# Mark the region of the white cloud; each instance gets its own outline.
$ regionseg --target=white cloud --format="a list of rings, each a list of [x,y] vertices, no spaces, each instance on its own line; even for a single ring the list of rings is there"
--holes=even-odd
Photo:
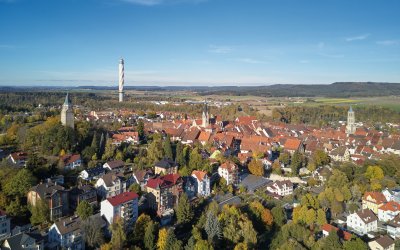
[[[262,64],[266,63],[265,61],[261,61],[256,59],[250,58],[237,58],[233,60],[235,60],[235,61],[244,63],[253,64]]]
[[[349,42],[360,40],[364,40],[368,38],[371,35],[369,34],[363,34],[361,35],[360,35],[352,37],[345,38],[346,41]]]
[[[208,0],[119,0],[127,3],[138,4],[136,5],[152,6],[166,4],[177,4],[184,3],[195,4],[207,1]]]
[[[400,40],[384,40],[382,41],[377,41],[376,43],[380,45],[388,46],[392,45],[396,45],[400,44]]]
[[[233,51],[233,47],[231,46],[222,46],[210,45],[208,51],[212,53],[221,54],[227,54],[232,52]]]

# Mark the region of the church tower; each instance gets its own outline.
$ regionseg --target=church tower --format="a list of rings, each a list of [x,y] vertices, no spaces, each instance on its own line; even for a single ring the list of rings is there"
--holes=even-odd
[[[69,94],[67,93],[61,112],[61,122],[63,126],[72,127],[70,128],[74,129],[74,114],[73,109],[70,98],[69,99]]]
[[[209,126],[210,117],[209,116],[207,103],[205,100],[204,104],[202,116],[202,127],[205,128]]]
[[[351,106],[348,112],[347,120],[346,131],[347,134],[354,134],[356,130],[355,119],[355,115],[353,110]]]

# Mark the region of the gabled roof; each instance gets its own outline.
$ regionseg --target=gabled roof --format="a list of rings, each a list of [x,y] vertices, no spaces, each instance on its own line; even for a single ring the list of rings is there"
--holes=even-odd
[[[72,155],[65,155],[60,159],[65,163],[63,164],[68,165],[73,163],[79,160],[81,160],[81,158],[80,154],[74,154]]]
[[[151,179],[149,179],[146,186],[150,188],[155,189],[170,187],[176,185],[177,183],[181,178],[179,174],[170,174],[166,175]]]
[[[290,150],[298,150],[301,144],[301,141],[297,139],[294,139],[290,138],[286,140],[283,146],[284,146],[285,149]]]
[[[356,212],[356,213],[361,220],[366,224],[373,222],[378,220],[377,216],[369,209],[363,209]]]
[[[389,249],[389,247],[393,245],[394,243],[395,245],[395,241],[390,237],[386,235],[384,236],[382,236],[375,240],[375,242],[379,244],[383,249]]]
[[[61,192],[65,190],[65,188],[57,184],[50,181],[48,182],[39,184],[31,188],[31,191],[37,192],[41,199],[50,197],[55,193],[61,191]]]
[[[207,172],[203,171],[194,170],[192,173],[192,176],[194,176],[200,181],[202,181],[204,178],[205,177],[207,176]]]
[[[20,233],[16,235],[12,236],[5,240],[9,243],[8,244],[12,250],[27,250],[23,246],[27,244],[28,242],[32,241],[39,245],[43,240],[43,238],[40,234],[39,232],[34,232],[30,233]]]
[[[336,231],[339,237],[342,238],[347,241],[351,239],[352,235],[351,233],[344,231],[332,225],[328,224],[324,224],[321,229],[329,233],[333,230]]]
[[[237,170],[237,168],[236,164],[231,161],[227,161],[221,165],[220,168],[222,168],[228,170],[228,172],[232,172],[236,170]]]
[[[113,160],[115,161],[110,161],[106,163],[111,169],[119,168],[124,166],[126,164],[123,161],[119,160]]]
[[[380,192],[365,192],[364,197],[363,195],[363,200],[367,200],[368,195],[369,196],[374,200],[375,200],[376,205],[377,204],[381,204],[387,202],[386,197]]]
[[[138,198],[140,196],[134,192],[125,192],[118,195],[111,197],[107,198],[107,199],[110,203],[114,207],[130,201]]]
[[[396,212],[396,211],[400,211],[400,204],[396,202],[392,201],[389,201],[389,202],[383,205],[379,208],[380,210]]]
[[[162,169],[167,169],[172,168],[177,166],[177,163],[176,163],[172,160],[164,158],[164,159],[161,160],[155,163],[155,167],[164,168]]]

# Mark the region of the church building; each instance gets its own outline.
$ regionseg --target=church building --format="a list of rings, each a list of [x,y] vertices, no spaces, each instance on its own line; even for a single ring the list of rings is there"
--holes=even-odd
[[[63,126],[72,127],[70,128],[74,129],[74,116],[73,107],[68,93],[67,93],[61,112],[61,122]]]

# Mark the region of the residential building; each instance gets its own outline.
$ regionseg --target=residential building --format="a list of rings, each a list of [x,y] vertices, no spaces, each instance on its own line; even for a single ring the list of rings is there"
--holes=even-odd
[[[107,221],[110,224],[114,223],[118,219],[122,219],[124,223],[128,230],[131,230],[135,222],[138,217],[138,200],[139,196],[133,192],[125,192],[115,196],[109,197],[101,202],[101,214]]]
[[[386,226],[387,232],[391,237],[398,239],[400,238],[400,215],[398,215],[393,218],[393,219],[388,222]]]
[[[104,175],[105,173],[105,169],[101,166],[96,166],[98,167],[90,168],[86,169],[80,172],[79,178],[80,178],[87,181],[95,180]]]
[[[350,153],[349,149],[345,146],[341,146],[337,148],[336,148],[329,152],[329,155],[332,160],[335,161],[339,162],[350,161]]]
[[[121,171],[125,165],[125,162],[124,162],[120,160],[113,160],[115,161],[110,161],[105,163],[103,166],[106,170],[117,172]]]
[[[351,240],[352,236],[353,236],[352,234],[348,232],[338,228],[330,224],[325,224],[321,226],[322,232],[324,237],[330,236],[328,235],[333,231],[334,231],[338,234],[339,238],[344,240],[346,241]]]
[[[124,192],[127,191],[127,190],[132,182],[133,178],[131,177],[126,178],[124,175],[110,172],[104,175],[98,179],[95,185],[98,195],[104,198],[115,196]]]
[[[178,164],[175,162],[169,159],[162,159],[162,160],[156,163],[155,164],[154,170],[155,174],[159,174],[163,173],[164,175],[169,174],[176,174],[178,171]]]
[[[12,236],[8,238],[2,243],[1,248],[3,250],[17,250],[21,249],[28,250],[44,250],[44,240],[40,233],[38,232],[23,232],[25,233],[20,233]]]
[[[132,175],[135,183],[137,183],[141,186],[142,190],[144,190],[148,180],[149,179],[154,176],[153,171],[149,169],[147,170],[138,170],[134,171]]]
[[[280,196],[284,196],[291,195],[293,192],[293,184],[290,180],[286,180],[280,181],[279,180],[272,183],[267,186],[267,190],[271,193],[276,194]]]
[[[211,191],[210,190],[210,179],[207,172],[203,171],[194,170],[192,173],[192,177],[196,180],[195,187],[196,187],[197,195],[206,197],[210,195]]]
[[[28,204],[34,206],[40,201],[44,201],[48,205],[50,212],[50,220],[55,221],[55,220],[64,216],[68,214],[69,210],[68,197],[68,193],[65,188],[61,186],[56,183],[50,182],[39,184],[31,188],[27,196]]]
[[[385,236],[381,236],[378,238],[368,243],[369,248],[372,250],[395,250],[395,241],[390,237],[386,235]]]
[[[174,207],[177,203],[180,196],[183,191],[183,181],[179,174],[169,174],[167,175],[158,177],[153,179],[149,179],[146,186],[147,195],[149,207],[157,211],[157,215],[161,216],[166,212]]]
[[[12,163],[19,167],[25,167],[28,158],[28,154],[25,152],[13,152],[15,153],[11,153],[8,158],[11,162]]]
[[[0,210],[0,240],[3,240],[9,236],[11,231],[10,230],[10,219],[5,212],[6,211]]]
[[[62,249],[81,250],[85,250],[85,244],[82,233],[82,221],[79,216],[75,215],[70,217],[64,218],[55,222],[49,229],[48,235],[48,239],[49,245],[53,248]],[[100,214],[89,216],[88,221],[93,224],[100,225],[103,229],[106,225],[106,223]]]
[[[366,234],[370,232],[374,232],[377,231],[378,225],[377,226],[378,218],[371,209],[363,209],[358,211],[347,216],[347,226],[356,233],[362,235]]]
[[[362,199],[362,208],[365,209],[370,209],[376,214],[378,214],[378,208],[385,204],[387,201],[385,196],[380,192],[365,192],[365,193]]]
[[[227,185],[237,185],[239,184],[238,171],[238,166],[234,163],[232,161],[228,161],[224,163],[218,168],[218,173],[220,177],[225,179]]]
[[[70,155],[66,155],[61,157],[61,162],[63,163],[65,171],[66,170],[72,170],[77,168],[81,166],[82,162],[80,154],[74,154]]]
[[[79,203],[83,201],[86,201],[93,206],[97,205],[97,191],[93,186],[89,185],[85,185],[81,186],[75,187],[69,190],[69,199],[70,211],[75,211]]]
[[[390,201],[385,204],[379,207],[378,210],[378,217],[380,221],[386,222],[393,219],[396,216],[400,213],[400,204],[396,202],[392,201]]]

